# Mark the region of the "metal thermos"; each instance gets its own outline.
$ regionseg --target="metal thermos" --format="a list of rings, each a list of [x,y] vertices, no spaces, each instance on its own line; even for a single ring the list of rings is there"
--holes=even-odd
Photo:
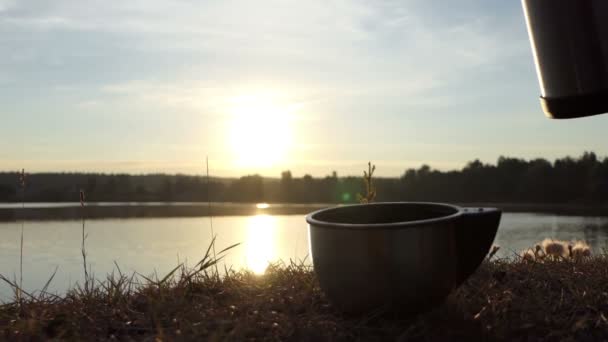
[[[559,119],[583,117],[608,112],[608,0],[522,0],[530,40],[541,90],[541,106],[548,117]]]

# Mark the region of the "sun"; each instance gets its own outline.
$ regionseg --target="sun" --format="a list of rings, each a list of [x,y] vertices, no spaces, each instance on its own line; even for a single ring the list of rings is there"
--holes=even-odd
[[[285,161],[293,143],[292,118],[294,110],[293,106],[281,104],[271,98],[263,96],[246,96],[235,99],[231,112],[232,117],[229,127],[230,144],[232,149],[234,161],[238,167],[247,168],[270,168]]]

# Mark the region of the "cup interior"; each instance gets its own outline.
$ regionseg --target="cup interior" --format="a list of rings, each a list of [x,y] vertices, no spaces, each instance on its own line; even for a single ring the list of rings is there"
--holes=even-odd
[[[328,209],[320,211],[312,215],[312,219],[322,222],[337,224],[378,224],[401,223],[433,219],[449,216],[457,213],[458,209],[452,206],[428,203],[374,203],[362,205],[353,205]]]

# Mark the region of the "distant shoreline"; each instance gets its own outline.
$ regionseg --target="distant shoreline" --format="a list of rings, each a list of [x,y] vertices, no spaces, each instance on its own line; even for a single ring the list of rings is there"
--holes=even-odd
[[[140,218],[160,218],[183,217],[231,216],[270,215],[292,215],[305,214],[332,205],[330,204],[271,204],[266,208],[260,208],[256,203],[214,203],[210,204],[204,203],[155,203],[151,204],[141,203],[132,203],[128,204],[122,203],[115,205],[108,203],[87,205],[84,210],[79,205],[67,204],[63,206],[59,203],[52,207],[24,208],[17,207],[5,208],[0,208],[0,222],[7,222],[23,220],[32,221],[63,220],[78,220],[82,218],[83,212],[87,219],[117,219]]]
[[[339,204],[270,204],[266,207],[261,207],[253,203],[213,203],[209,205],[205,203],[118,203],[108,203],[90,204],[84,209],[85,217],[89,219],[161,218],[182,217],[228,216],[273,215],[304,215],[317,210]],[[14,205],[0,205],[0,222],[7,222],[23,220],[32,221],[63,220],[78,220],[82,218],[83,211],[78,204],[71,203],[48,203],[40,207],[23,209]],[[577,216],[608,216],[608,205],[554,204],[514,203],[457,203],[458,205],[472,207],[495,207],[500,208],[505,212],[514,212],[537,213]]]
[[[580,204],[538,203],[488,203],[471,203],[457,204],[462,206],[479,207],[494,207],[502,209],[504,212],[521,213],[533,213],[552,214],[568,216],[608,216],[608,205],[588,204],[590,205]]]

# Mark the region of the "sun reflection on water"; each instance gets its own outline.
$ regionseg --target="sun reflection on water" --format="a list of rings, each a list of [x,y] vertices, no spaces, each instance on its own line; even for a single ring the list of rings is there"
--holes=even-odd
[[[258,203],[257,205],[256,203],[256,208],[259,209],[266,209],[270,207],[271,206],[267,203]]]
[[[256,274],[264,274],[269,263],[276,258],[275,242],[275,238],[277,226],[276,218],[268,215],[257,215],[250,218],[247,226],[246,255],[245,254],[247,268]]]

